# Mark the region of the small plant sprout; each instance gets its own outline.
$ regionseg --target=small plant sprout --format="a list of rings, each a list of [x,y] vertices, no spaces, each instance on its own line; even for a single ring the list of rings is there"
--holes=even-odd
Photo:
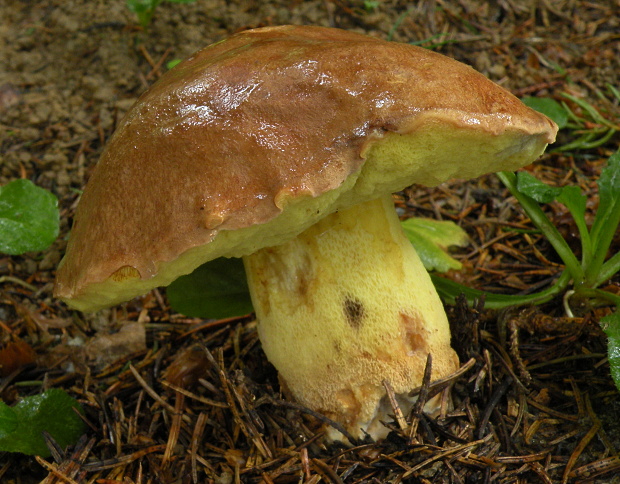
[[[604,305],[615,307],[616,312],[602,319],[603,328],[609,337],[609,356],[612,374],[616,382],[620,386],[620,296],[599,288],[620,270],[620,253],[610,254],[610,248],[620,223],[620,150],[610,156],[597,182],[599,194],[598,208],[590,227],[586,221],[586,198],[577,186],[550,187],[526,172],[501,172],[497,175],[518,201],[526,214],[554,248],[564,264],[564,269],[553,285],[540,292],[524,295],[512,295],[494,294],[469,288],[435,275],[433,279],[441,295],[452,301],[456,295],[463,293],[471,300],[484,296],[486,307],[499,308],[515,305],[541,304],[561,295],[567,315],[573,317],[573,307],[582,306],[588,308]],[[567,242],[541,208],[539,203],[548,203],[554,200],[565,205],[575,222],[581,241],[581,258],[577,257]]]
[[[147,29],[151,22],[153,16],[156,9],[163,1],[167,1],[173,3],[194,3],[196,0],[127,0],[127,8],[137,16],[139,22],[143,29]]]
[[[380,5],[380,2],[376,0],[364,0],[363,5],[364,3],[364,9],[368,12],[372,12],[377,9]]]
[[[591,227],[587,226],[585,218],[586,199],[577,186],[552,187],[545,184],[526,172],[513,173],[500,171],[497,175],[519,202],[524,211],[557,252],[565,265],[565,269],[550,288],[537,293],[525,295],[507,295],[490,293],[469,288],[436,276],[435,281],[440,288],[442,294],[450,299],[462,292],[471,299],[485,295],[486,307],[500,308],[512,305],[539,304],[546,302],[572,288],[567,297],[594,302],[605,302],[620,306],[620,297],[597,288],[620,270],[620,254],[616,254],[606,260],[607,255],[620,221],[620,151],[611,156],[601,174],[598,184],[600,201],[598,209]],[[582,255],[580,261],[566,241],[541,208],[539,203],[548,203],[554,200],[564,204],[573,218],[578,229],[582,246]]]

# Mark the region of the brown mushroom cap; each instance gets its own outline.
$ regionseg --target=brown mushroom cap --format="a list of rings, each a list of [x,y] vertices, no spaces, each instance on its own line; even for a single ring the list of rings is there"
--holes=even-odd
[[[534,160],[554,138],[557,129],[553,123],[469,67],[434,52],[406,44],[388,42],[342,30],[316,27],[285,26],[246,31],[203,49],[162,76],[132,107],[107,145],[79,203],[66,255],[58,270],[55,294],[77,309],[89,311],[116,304],[168,283],[213,258],[247,255],[260,248],[283,243],[335,210],[417,183],[433,186],[451,177],[470,178],[492,171],[515,169]]]

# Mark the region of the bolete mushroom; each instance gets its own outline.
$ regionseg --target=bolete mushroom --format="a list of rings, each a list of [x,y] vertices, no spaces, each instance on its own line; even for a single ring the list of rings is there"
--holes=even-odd
[[[55,294],[72,307],[88,312],[116,304],[168,283],[216,257],[243,257],[263,348],[291,395],[301,403],[339,422],[354,436],[386,434],[381,422],[391,410],[386,403],[384,381],[389,381],[405,411],[411,404],[408,393],[421,382],[427,354],[433,354],[433,378],[443,377],[457,369],[457,357],[451,348],[448,322],[441,303],[420,260],[401,230],[390,195],[414,183],[433,187],[452,177],[471,178],[493,171],[517,169],[535,160],[555,137],[556,125],[468,66],[428,50],[331,28],[285,26],[245,31],[199,51],[161,77],[134,105],[109,141],[79,203],[67,251],[57,273]]]

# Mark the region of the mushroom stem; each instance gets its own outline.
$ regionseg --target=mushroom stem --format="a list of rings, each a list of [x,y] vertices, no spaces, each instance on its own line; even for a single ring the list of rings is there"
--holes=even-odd
[[[339,422],[357,439],[367,432],[375,439],[384,437],[388,431],[380,422],[392,420],[387,416],[392,412],[382,381],[387,380],[393,388],[402,411],[408,412],[413,404],[407,393],[421,384],[428,352],[433,355],[433,378],[440,378],[456,370],[459,361],[450,346],[449,326],[442,304],[422,263],[401,228],[391,197],[386,197],[357,205],[330,215],[283,245],[266,248],[244,258],[249,286],[258,322],[258,331],[266,355],[278,371],[283,385],[298,402]],[[338,433],[332,430],[331,438],[339,438]]]

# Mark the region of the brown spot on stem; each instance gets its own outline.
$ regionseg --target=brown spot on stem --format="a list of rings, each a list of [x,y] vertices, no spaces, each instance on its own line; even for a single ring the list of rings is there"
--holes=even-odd
[[[308,298],[308,294],[312,278],[314,277],[314,269],[311,257],[307,254],[303,254],[300,266],[296,268],[295,277],[297,284],[296,290],[300,297],[301,298],[306,299],[310,302],[312,298]]]
[[[364,315],[365,310],[363,304],[357,299],[346,296],[344,302],[344,311],[347,321],[351,327],[357,330],[361,327],[363,321]]]
[[[428,348],[427,333],[424,328],[424,322],[419,315],[415,314],[413,315],[402,313],[400,313],[401,321],[405,343],[408,348],[410,353],[421,352],[428,353]]]
[[[336,394],[336,400],[341,408],[341,413],[345,416],[350,418],[350,420],[354,420],[360,411],[361,405],[354,393],[351,389],[340,389]]]

